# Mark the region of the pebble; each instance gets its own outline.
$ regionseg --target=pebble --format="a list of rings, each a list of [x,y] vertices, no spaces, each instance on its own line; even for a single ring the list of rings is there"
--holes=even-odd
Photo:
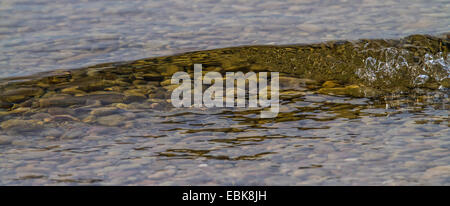
[[[47,109],[47,112],[52,115],[74,115],[75,111],[69,108],[55,107],[51,107]]]
[[[51,116],[50,121],[57,122],[65,122],[76,121],[80,121],[79,119],[70,115],[56,115],[52,117]],[[45,119],[43,120],[47,122],[47,119]]]
[[[61,136],[63,133],[64,132],[59,129],[53,128],[48,128],[41,132],[41,135],[46,136],[57,138]]]
[[[13,138],[8,136],[0,135],[0,145],[7,145],[12,143]]]
[[[99,124],[107,126],[118,126],[124,123],[124,122],[127,118],[121,115],[110,115],[108,116],[103,116],[98,118],[97,121]]]
[[[42,128],[43,128],[43,123],[42,121],[34,120],[27,120],[15,119],[11,119],[6,121],[1,122],[0,127],[5,130],[10,130],[21,131],[23,132],[36,130]]]
[[[86,132],[82,129],[78,128],[74,129],[71,129],[65,132],[61,137],[61,139],[72,139],[79,138],[85,135]]]
[[[101,116],[105,116],[115,114],[121,111],[119,110],[121,109],[119,109],[115,107],[103,107],[101,108],[96,108],[91,111],[90,114],[98,117]]]
[[[333,81],[325,81],[322,85],[322,87],[329,88],[333,88],[339,85],[335,82]]]
[[[35,96],[39,96],[43,94],[44,92],[41,88],[37,87],[34,87],[30,88],[23,88],[9,89],[5,91],[2,91],[1,96],[0,94],[0,99],[2,99],[7,102],[12,102],[14,103],[23,101],[31,97]]]
[[[47,107],[66,107],[74,105],[80,105],[85,104],[85,103],[87,99],[86,97],[76,97],[65,95],[59,95],[61,96],[56,96],[47,98],[43,98],[39,100],[39,105],[44,108]]]

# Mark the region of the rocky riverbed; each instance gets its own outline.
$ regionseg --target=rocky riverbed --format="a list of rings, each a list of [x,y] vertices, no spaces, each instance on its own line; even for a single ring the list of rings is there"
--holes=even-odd
[[[278,117],[273,119],[259,119],[259,112],[242,109],[186,109],[166,108],[164,102],[146,100],[140,103],[114,103],[103,105],[99,99],[78,108],[64,107],[49,107],[36,112],[24,110],[6,118],[2,116],[0,135],[1,158],[0,181],[2,185],[117,185],[313,185],[424,185],[432,184],[445,185],[449,183],[449,150],[448,93],[428,92],[415,95],[394,95],[381,99],[357,98],[324,94],[300,85],[281,93],[282,104]],[[295,82],[305,82],[297,79],[289,79]]]
[[[128,62],[109,63],[73,70],[61,70],[23,77],[6,78],[0,81],[0,185],[63,185],[94,184],[111,185],[115,184],[134,185],[313,185],[414,185],[431,184],[446,185],[450,184],[449,90],[448,36],[413,35],[402,39],[388,40],[333,41],[320,44],[283,46],[247,46],[195,52]],[[227,72],[232,71],[280,71],[280,112],[276,118],[266,119],[259,118],[260,109],[236,108],[173,108],[169,95],[176,86],[170,83],[170,78],[177,70],[192,73],[194,63],[202,63],[205,71]]]

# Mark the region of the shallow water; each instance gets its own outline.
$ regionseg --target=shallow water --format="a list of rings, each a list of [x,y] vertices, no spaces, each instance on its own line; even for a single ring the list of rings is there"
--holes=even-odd
[[[98,66],[10,80],[1,84],[3,107],[0,111],[0,142],[1,154],[0,183],[4,185],[112,184],[135,185],[371,185],[396,185],[449,184],[450,125],[448,120],[449,98],[448,88],[430,88],[418,86],[402,92],[385,92],[360,85],[346,85],[334,80],[324,82],[312,79],[299,78],[292,73],[282,73],[280,78],[281,100],[280,112],[276,118],[260,119],[260,109],[238,108],[174,108],[170,103],[170,94],[174,87],[169,84],[171,75],[180,68],[173,63],[183,64],[193,59],[210,64],[204,71],[230,69],[214,62],[213,55],[224,50],[214,50],[189,54],[177,56],[143,60],[127,63]],[[260,68],[253,65],[237,67],[244,70],[250,68]],[[360,96],[375,92],[375,96]]]
[[[121,109],[114,107],[99,109],[98,105],[85,106],[81,109],[55,108],[47,113],[23,113],[21,118],[41,119],[46,125],[29,130],[17,127],[2,131],[0,184],[5,185],[114,184],[149,185],[359,185],[413,185],[432,184],[449,185],[450,142],[448,93],[420,91],[416,94],[390,96],[383,99],[356,98],[321,94],[316,90],[295,86],[281,93],[282,104],[278,117],[273,119],[259,119],[259,110],[233,109],[158,108],[153,110],[151,103],[133,103]],[[99,116],[96,121],[79,121],[83,113],[95,113]],[[4,138],[14,134],[14,138]]]
[[[60,1],[52,3],[41,1],[0,1],[0,142],[0,185],[312,185],[450,185],[450,154],[449,89],[450,85],[449,36],[407,35],[421,33],[435,35],[450,31],[449,3],[445,1],[369,1],[305,1],[268,3],[261,1],[232,1],[240,4],[225,4],[218,1],[125,1]],[[260,109],[236,108],[173,108],[169,99],[173,87],[167,82],[175,71],[192,72],[193,63],[202,63],[205,71],[256,71],[280,71],[281,105],[277,118],[260,119]],[[204,51],[126,62],[122,61],[198,50]],[[289,44],[289,46],[259,46],[224,48],[248,44]],[[338,39],[360,41],[334,41],[316,44],[292,45]]]
[[[270,1],[214,0],[154,0],[150,1],[132,0],[123,1],[97,0],[76,1],[72,0],[1,0],[0,5],[0,77],[28,75],[43,71],[58,69],[78,68],[99,63],[123,61],[199,50],[246,45],[309,43],[340,39],[345,40],[352,40],[364,38],[398,38],[413,34],[437,34],[450,31],[450,5],[448,0],[429,1],[425,0],[414,1],[404,0],[395,1],[363,0],[316,1],[302,0]]]

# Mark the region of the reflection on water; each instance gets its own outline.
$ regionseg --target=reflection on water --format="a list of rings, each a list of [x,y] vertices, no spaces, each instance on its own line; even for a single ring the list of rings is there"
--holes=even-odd
[[[20,76],[57,69],[77,68],[98,63],[132,60],[154,56],[168,55],[182,52],[244,45],[308,43],[339,39],[346,40],[365,38],[398,38],[413,34],[437,34],[450,31],[450,5],[447,0],[430,1],[426,0],[414,1],[405,0],[387,1],[373,0],[369,1],[359,0],[320,1],[298,0],[277,1],[207,0],[154,0],[150,1],[138,0],[117,1],[103,0],[87,0],[83,1],[67,0],[1,0],[0,5],[0,77],[13,76]]]
[[[282,85],[280,114],[275,119],[259,119],[259,109],[249,110],[242,108],[174,108],[169,104],[163,104],[168,99],[161,96],[159,108],[153,109],[156,100],[128,104],[114,103],[105,106],[94,101],[83,107],[52,107],[30,111],[18,111],[2,115],[0,136],[1,152],[0,184],[86,184],[217,185],[242,185],[365,184],[449,184],[449,141],[450,136],[448,116],[449,105],[448,93],[440,91],[420,90],[407,94],[387,95],[382,98],[360,98],[323,94],[320,84],[312,80],[308,81],[284,76],[282,81],[291,83]]]

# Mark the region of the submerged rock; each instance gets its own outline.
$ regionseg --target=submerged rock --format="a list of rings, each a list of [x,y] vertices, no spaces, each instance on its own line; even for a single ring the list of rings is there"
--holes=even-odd
[[[73,109],[60,107],[51,107],[49,108],[48,108],[47,112],[52,115],[74,115],[75,113],[75,111]]]
[[[7,120],[0,123],[0,127],[5,130],[12,130],[20,132],[25,132],[37,130],[43,128],[43,122],[38,120],[31,120],[13,119],[9,119],[11,120]]]
[[[8,103],[18,103],[33,97],[42,95],[44,92],[41,88],[37,87],[32,87],[28,88],[16,88],[8,89],[0,94],[0,100],[2,100],[3,104]]]
[[[90,113],[91,115],[99,117],[97,116],[105,116],[115,114],[121,111],[119,110],[121,109],[119,109],[115,107],[101,107],[103,108],[99,108],[93,109]]]
[[[13,138],[8,136],[0,135],[0,145],[8,145],[12,143],[13,139]]]
[[[60,138],[63,139],[71,139],[80,138],[86,134],[86,132],[84,130],[76,128],[77,129],[71,129],[65,132]]]
[[[64,132],[59,129],[55,128],[48,128],[44,130],[40,133],[40,134],[48,139],[55,139],[60,137],[63,133]]]
[[[39,102],[40,107],[67,107],[72,105],[76,105],[85,104],[85,103],[87,99],[86,97],[82,97],[65,95],[60,95],[56,96],[42,99],[39,100]]]
[[[115,103],[120,103],[124,101],[125,95],[118,93],[103,93],[99,94],[90,94],[82,97],[89,99],[99,100],[104,105]]]
[[[85,94],[85,92],[79,89],[79,86],[72,86],[74,87],[65,88],[61,90],[62,93],[74,95],[81,94]]]
[[[448,56],[450,43],[448,36],[436,37],[425,35],[413,35],[402,39],[388,40],[382,40],[332,41],[318,44],[302,45],[270,46],[246,46],[191,52],[177,55],[144,59],[132,62],[110,63],[74,70],[57,72],[22,78],[14,78],[14,81],[3,80],[0,85],[0,108],[10,109],[16,106],[37,108],[83,106],[89,101],[98,101],[103,105],[118,103],[128,103],[143,101],[147,99],[170,99],[170,93],[177,85],[170,85],[170,76],[179,71],[184,71],[192,75],[194,63],[203,64],[205,71],[216,71],[223,74],[228,71],[279,72],[290,76],[280,76],[280,89],[300,89],[304,87],[311,89],[319,89],[318,93],[355,96],[359,97],[367,95],[389,93],[395,91],[407,91],[415,88],[444,89],[449,87],[450,75]],[[324,82],[320,89],[318,82]]]
[[[339,85],[335,82],[333,81],[325,81],[322,85],[322,87],[329,88],[333,88]]]
[[[127,118],[128,117],[126,117],[122,115],[117,115],[117,114],[115,115],[103,116],[98,118],[97,121],[100,124],[106,126],[117,126],[122,125]]]

